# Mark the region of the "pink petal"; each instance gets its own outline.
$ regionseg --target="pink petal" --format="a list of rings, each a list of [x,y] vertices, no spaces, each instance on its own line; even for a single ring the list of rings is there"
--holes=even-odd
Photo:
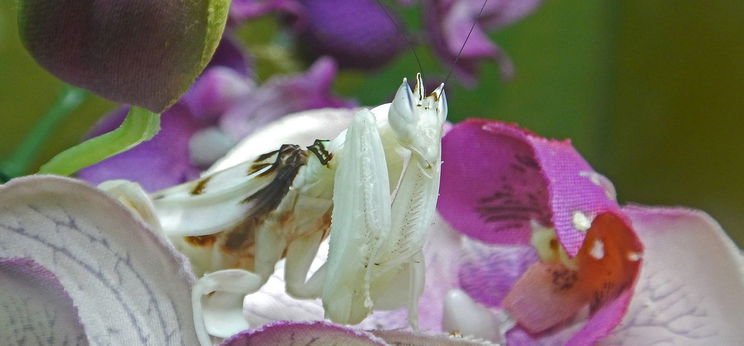
[[[76,307],[87,337],[92,343],[106,343],[115,340],[128,340],[137,344],[197,344],[192,314],[190,288],[194,278],[186,258],[175,250],[172,245],[117,201],[101,191],[76,180],[53,176],[29,176],[15,179],[0,188],[0,250],[3,257],[22,257],[30,259],[54,274]],[[0,315],[10,314],[6,309]]]
[[[576,227],[574,220],[577,213],[589,220],[602,211],[618,211],[618,207],[605,182],[574,149],[569,141],[556,141],[545,139],[513,125],[481,119],[471,119],[456,125],[443,139],[442,157],[443,161],[442,180],[438,209],[442,216],[457,230],[471,237],[488,243],[509,244],[529,244],[532,220],[554,227],[560,241],[572,257],[577,253],[586,233]]]
[[[534,334],[542,333],[569,320],[587,306],[591,312],[601,311],[593,316],[588,324],[592,328],[584,327],[579,335],[587,334],[582,340],[590,336],[596,339],[605,335],[619,322],[628,300],[621,298],[625,305],[620,304],[619,310],[614,308],[612,303],[632,289],[637,277],[642,251],[642,247],[632,230],[620,216],[610,213],[604,213],[597,216],[587,234],[585,241],[576,258],[576,268],[571,268],[561,263],[550,263],[536,262],[516,283],[502,303],[505,308],[521,327]]]
[[[744,275],[743,271],[744,265],[739,250],[714,219],[702,212],[679,208],[667,208],[632,206],[624,208],[624,212],[630,217],[638,235],[646,247],[640,279],[635,288],[633,298],[628,311],[622,322],[603,343],[612,344],[623,342],[630,344],[648,344],[659,342],[674,344],[725,345],[740,344],[744,337],[744,330],[740,327],[744,319]]]

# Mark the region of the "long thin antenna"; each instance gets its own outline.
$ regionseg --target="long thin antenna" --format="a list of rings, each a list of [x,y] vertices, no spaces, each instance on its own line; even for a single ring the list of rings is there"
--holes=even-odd
[[[465,40],[459,50],[459,51],[454,60],[452,66],[445,79],[444,84],[446,84],[450,77],[463,51],[465,46],[469,39],[472,33],[477,22],[477,18],[471,26]],[[484,0],[483,4],[479,12],[478,16],[479,18],[482,14],[488,1],[489,0]]]
[[[392,16],[389,10],[385,4],[380,0],[376,0],[376,1],[396,28],[397,31],[400,32],[406,42],[411,49],[416,61],[419,68],[419,72],[423,77],[423,69],[419,58],[412,42],[409,38],[406,31],[403,30],[398,23]]]

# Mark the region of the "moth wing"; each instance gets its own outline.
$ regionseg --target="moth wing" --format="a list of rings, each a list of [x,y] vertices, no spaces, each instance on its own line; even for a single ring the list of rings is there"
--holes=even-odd
[[[239,224],[260,201],[247,201],[249,197],[254,195],[271,184],[276,176],[276,171],[268,162],[271,158],[259,157],[259,159],[234,166],[199,179],[157,192],[152,195],[153,203],[158,218],[165,233],[169,236],[199,236],[217,233]]]
[[[347,132],[335,178],[332,219],[326,277],[323,289],[322,298],[327,318],[339,323],[353,324],[358,323],[371,311],[371,300],[369,294],[369,282],[373,265],[370,261],[371,256],[380,241],[385,238],[391,226],[390,200],[388,175],[383,146],[378,132],[374,115],[368,110],[362,110],[356,114]]]

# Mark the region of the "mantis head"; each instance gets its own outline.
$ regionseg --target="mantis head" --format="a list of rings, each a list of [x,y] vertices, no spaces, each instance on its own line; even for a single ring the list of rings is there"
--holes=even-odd
[[[390,107],[388,118],[389,123],[396,135],[398,142],[404,147],[412,151],[416,156],[425,161],[427,168],[439,161],[442,132],[443,125],[446,120],[447,106],[443,83],[430,94],[426,96],[421,75],[417,74],[416,86],[411,90],[405,78],[398,90]]]

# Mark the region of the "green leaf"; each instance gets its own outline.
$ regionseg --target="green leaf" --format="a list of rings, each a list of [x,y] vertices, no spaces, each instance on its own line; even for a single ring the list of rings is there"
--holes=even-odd
[[[43,174],[53,174],[67,176],[72,174],[81,169],[132,148],[140,143],[151,139],[160,129],[160,116],[141,108],[131,107],[126,119],[116,130],[90,139],[66,150],[57,155],[41,167],[38,173]]]

